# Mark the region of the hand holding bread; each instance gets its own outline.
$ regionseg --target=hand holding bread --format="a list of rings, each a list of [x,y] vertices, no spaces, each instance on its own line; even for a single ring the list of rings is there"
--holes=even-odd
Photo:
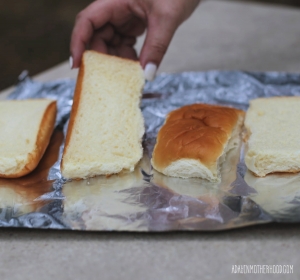
[[[78,68],[80,64],[82,56],[87,47],[93,50],[108,54],[137,60],[137,55],[134,46],[137,37],[143,34],[147,28],[147,35],[139,59],[143,69],[145,69],[145,75],[146,79],[151,80],[154,78],[156,70],[159,66],[177,28],[180,24],[190,16],[200,1],[198,0],[166,0],[162,1],[146,0],[96,0],[78,14],[72,35],[70,48],[71,52],[71,67]]]

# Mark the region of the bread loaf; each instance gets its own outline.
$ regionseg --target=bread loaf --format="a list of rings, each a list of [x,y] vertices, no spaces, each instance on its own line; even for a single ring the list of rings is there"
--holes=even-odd
[[[300,142],[299,138],[300,124],[300,97],[274,97],[272,98],[261,98],[250,101],[250,106],[247,112],[245,122],[245,126],[247,130],[247,145],[245,158],[245,162],[248,168],[257,176],[262,177],[270,173],[279,172],[300,172]]]
[[[169,113],[164,124],[158,133],[157,140],[153,153],[152,162],[153,167],[158,171],[168,176],[187,178],[192,177],[198,177],[216,182],[220,181],[220,165],[225,159],[226,153],[239,144],[239,136],[244,116],[244,112],[233,108],[203,104],[193,104],[178,109]]]
[[[31,172],[37,166],[45,151],[48,145],[54,128],[56,116],[56,101],[45,99],[33,99],[29,100],[0,101],[0,177],[5,178],[18,178]]]
[[[125,171],[133,171],[135,166],[142,156],[142,147],[141,143],[144,132],[144,126],[142,114],[139,105],[144,82],[143,72],[139,62],[103,54],[93,51],[86,51],[83,56],[81,65],[77,81],[72,109],[67,133],[61,168],[63,176],[67,178],[83,178],[92,177],[98,175],[108,175]]]

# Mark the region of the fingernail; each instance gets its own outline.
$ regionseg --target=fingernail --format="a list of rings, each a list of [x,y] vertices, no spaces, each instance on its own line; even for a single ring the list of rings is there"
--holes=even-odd
[[[157,66],[153,63],[149,62],[151,63],[147,63],[144,70],[144,76],[146,80],[150,81],[154,80],[155,76],[156,76]]]
[[[71,55],[69,58],[70,69],[71,68],[72,70],[73,66],[73,59]]]

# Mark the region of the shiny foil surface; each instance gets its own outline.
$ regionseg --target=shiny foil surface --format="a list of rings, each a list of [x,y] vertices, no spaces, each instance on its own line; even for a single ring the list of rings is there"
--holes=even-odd
[[[208,72],[190,72],[174,74],[161,74],[152,82],[146,84],[141,105],[145,121],[146,131],[143,142],[144,156],[132,173],[113,175],[109,177],[101,176],[79,181],[69,181],[62,177],[60,171],[60,163],[75,84],[75,80],[60,80],[44,83],[37,82],[30,79],[25,72],[20,76],[20,82],[8,98],[13,99],[44,98],[56,99],[58,103],[58,111],[55,130],[48,148],[36,170],[27,176],[17,179],[0,179],[0,226],[5,227],[17,227],[107,231],[115,230],[122,231],[163,231],[182,230],[205,231],[222,230],[269,222],[300,222],[300,174],[269,175],[264,178],[257,178],[248,171],[244,163],[243,156],[244,145],[241,140],[240,146],[230,151],[221,169],[222,179],[220,183],[213,183],[197,178],[185,179],[168,177],[153,170],[150,161],[158,130],[162,125],[167,113],[184,105],[195,103],[208,103],[235,107],[247,111],[249,100],[254,98],[276,96],[300,96],[300,75],[281,73],[256,73],[224,71],[210,71]]]

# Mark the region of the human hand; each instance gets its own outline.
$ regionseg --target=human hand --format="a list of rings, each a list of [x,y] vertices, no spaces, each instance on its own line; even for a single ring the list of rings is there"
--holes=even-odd
[[[137,37],[142,35],[147,28],[146,38],[139,57],[140,62],[144,70],[146,79],[151,80],[155,77],[156,70],[160,64],[167,49],[176,30],[181,23],[191,15],[193,11],[201,0],[97,0],[91,4],[77,15],[75,25],[72,34],[70,47],[71,55],[70,63],[72,68],[76,68],[80,66],[81,58],[85,49],[92,49],[101,52],[132,59],[138,59],[134,46]]]

